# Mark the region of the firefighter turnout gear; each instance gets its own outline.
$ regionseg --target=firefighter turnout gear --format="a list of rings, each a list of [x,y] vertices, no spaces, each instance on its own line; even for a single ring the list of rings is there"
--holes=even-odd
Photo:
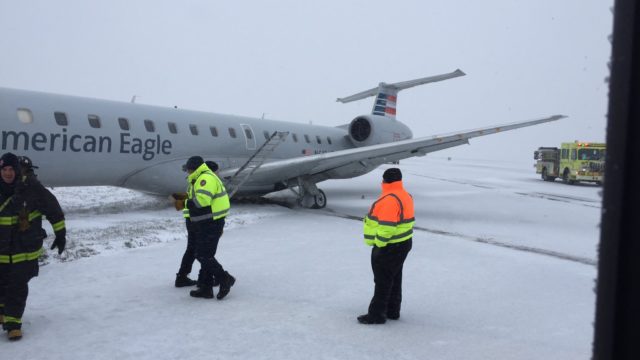
[[[43,215],[52,226],[55,237],[52,248],[58,248],[59,254],[64,250],[66,243],[66,230],[63,212],[55,196],[38,181],[35,175],[23,175],[19,168],[13,168],[12,154],[6,153],[2,158],[0,167],[3,175],[0,181],[0,312],[3,316],[3,327],[5,331],[20,330],[28,293],[28,282],[39,273],[38,259],[43,252],[43,240],[47,235],[42,226]],[[9,166],[14,169],[16,175],[13,181],[8,182],[9,177],[5,176]],[[21,332],[12,331],[14,335]]]
[[[195,249],[196,259],[201,263],[201,274],[198,281],[198,288],[189,294],[194,297],[211,298],[213,294],[212,289],[214,285],[214,276],[220,286],[220,291],[217,297],[220,300],[226,296],[235,282],[234,278],[225,270],[215,257],[220,237],[222,236],[225,220],[230,208],[229,198],[222,182],[199,157],[191,157],[185,166],[190,173],[187,179],[189,184],[187,206],[191,228],[195,238]],[[199,163],[197,168],[192,168]]]
[[[412,240],[414,221],[414,206],[412,196],[403,188],[402,176],[398,168],[390,168],[383,175],[382,191],[381,195],[372,205],[369,212],[364,219],[364,243],[372,247],[371,258],[371,265],[374,277],[375,289],[367,313],[358,317],[358,321],[363,324],[383,324],[388,319],[397,320],[400,316],[400,309],[402,297],[402,275],[403,265],[412,246]]]

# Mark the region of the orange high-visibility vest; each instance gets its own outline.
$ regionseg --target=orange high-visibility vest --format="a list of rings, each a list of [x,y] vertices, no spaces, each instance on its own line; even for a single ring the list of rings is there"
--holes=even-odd
[[[368,214],[364,219],[364,240],[367,245],[374,245],[378,247],[382,247],[392,243],[397,243],[411,239],[413,232],[413,227],[415,222],[414,215],[414,207],[413,200],[410,194],[404,190],[402,181],[394,181],[396,182],[382,184],[382,194],[372,205]]]

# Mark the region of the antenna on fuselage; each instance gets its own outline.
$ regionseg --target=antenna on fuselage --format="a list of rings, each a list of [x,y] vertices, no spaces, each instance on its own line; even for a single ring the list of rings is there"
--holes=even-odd
[[[138,96],[137,95],[133,95],[130,102],[133,104],[133,102],[134,104]]]

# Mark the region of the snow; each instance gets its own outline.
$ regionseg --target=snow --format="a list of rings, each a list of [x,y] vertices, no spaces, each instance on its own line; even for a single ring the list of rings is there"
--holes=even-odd
[[[24,339],[14,343],[0,337],[2,359],[469,359],[583,359],[590,358],[595,299],[594,286],[601,188],[590,185],[571,186],[541,181],[530,164],[430,157],[401,161],[405,186],[416,202],[416,228],[414,245],[405,264],[402,318],[383,325],[367,326],[358,324],[355,318],[366,311],[373,289],[368,247],[363,244],[360,221],[380,191],[379,184],[384,166],[360,178],[320,183],[328,198],[327,210],[311,210],[296,208],[291,193],[282,192],[269,197],[276,202],[290,205],[234,203],[218,251],[218,260],[238,279],[229,296],[222,301],[190,298],[189,289],[172,286],[187,239],[182,216],[169,205],[168,200],[118,188],[102,187],[53,189],[67,214],[68,250],[61,256],[48,251],[38,278],[32,279],[23,325]]]

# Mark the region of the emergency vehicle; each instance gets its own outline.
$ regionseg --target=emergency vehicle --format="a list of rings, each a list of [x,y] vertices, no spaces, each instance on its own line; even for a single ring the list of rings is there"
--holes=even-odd
[[[560,176],[564,183],[571,184],[578,182],[593,182],[598,184],[602,184],[604,177],[605,164],[606,144],[602,143],[594,143],[579,141],[562,143],[560,148],[554,147],[541,147],[534,151],[534,156],[536,173],[541,174],[541,178],[545,181],[553,181]]]

